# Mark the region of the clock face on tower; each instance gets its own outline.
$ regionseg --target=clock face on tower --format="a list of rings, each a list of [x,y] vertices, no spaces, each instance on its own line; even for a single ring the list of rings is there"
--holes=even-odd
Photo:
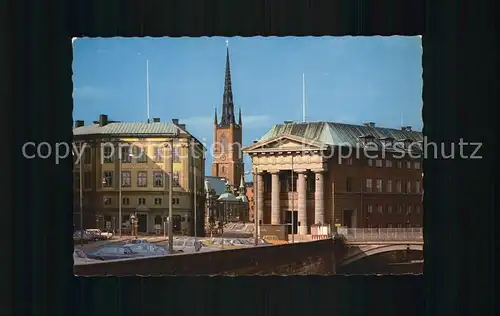
[[[220,157],[221,160],[224,161],[225,161],[226,157],[225,153],[224,155],[223,153]]]

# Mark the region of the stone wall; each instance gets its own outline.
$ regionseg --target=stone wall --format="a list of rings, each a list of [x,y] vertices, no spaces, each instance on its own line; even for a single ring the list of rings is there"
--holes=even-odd
[[[335,274],[334,264],[333,243],[331,239],[312,242],[256,247],[191,254],[184,254],[161,257],[120,260],[79,265],[74,268],[75,275],[82,276],[109,275],[119,276],[142,275],[240,275],[267,274]]]

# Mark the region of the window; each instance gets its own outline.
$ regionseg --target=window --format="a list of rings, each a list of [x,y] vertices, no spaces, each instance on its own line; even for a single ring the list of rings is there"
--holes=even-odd
[[[421,206],[417,205],[416,204],[415,209],[416,214],[420,214],[421,210]]]
[[[173,180],[172,185],[175,186],[179,186],[179,172],[173,172],[172,176]]]
[[[130,203],[130,199],[128,197],[124,197],[123,199],[122,197],[122,204],[125,205],[129,205]]]
[[[376,167],[383,167],[383,161],[381,159],[377,159],[376,162]]]
[[[367,211],[368,213],[372,213],[373,209],[372,211],[372,205],[367,205]]]
[[[387,214],[392,214],[392,205],[387,205]]]
[[[381,179],[377,179],[376,182],[376,188],[377,192],[382,192],[382,181]]]
[[[121,176],[121,183],[122,187],[130,187],[131,185],[131,171],[122,171]]]
[[[415,163],[414,161],[414,169],[420,169],[420,162],[416,161]]]
[[[392,192],[392,180],[387,180],[387,192],[390,193]]]
[[[103,187],[107,187],[108,188],[113,186],[113,172],[111,171],[107,171],[103,173]]]
[[[406,193],[411,193],[411,181],[407,181],[406,188]]]
[[[136,149],[136,153],[135,155],[137,163],[147,163],[147,147],[133,147]]]
[[[113,148],[108,146],[107,146],[103,148],[103,162],[106,163],[112,163],[113,161],[113,155],[112,157]]]
[[[138,204],[141,205],[145,205],[146,203],[146,198],[142,197],[138,198]]]
[[[397,226],[397,228],[402,228],[402,224],[400,223],[398,223]]]
[[[147,172],[143,171],[139,171],[138,173],[137,171],[137,186],[140,187],[147,187]]]
[[[172,204],[176,205],[180,204],[179,198],[174,198],[176,197],[172,198]]]
[[[401,169],[402,167],[402,162],[401,161],[397,161],[397,168]]]
[[[173,162],[180,162],[180,148],[178,147],[174,147],[173,158]]]
[[[373,160],[372,159],[368,159],[368,166],[372,166],[373,164]]]
[[[397,193],[401,193],[402,191],[402,184],[401,180],[396,180],[396,189]]]
[[[407,169],[411,169],[411,162],[409,161],[406,162]]]
[[[392,166],[392,160],[386,160],[385,163],[387,168],[391,168]]]
[[[154,204],[157,205],[161,205],[162,203],[162,198],[155,198],[154,200]]]
[[[224,134],[221,134],[220,139],[220,152],[223,153],[227,150],[227,140]]]
[[[91,172],[89,171],[85,171],[84,174],[83,182],[84,184],[84,189],[90,189],[91,187]]]
[[[80,190],[80,174],[79,172],[75,172],[74,175],[74,186],[75,190]]]
[[[163,179],[164,175],[163,172],[159,171],[155,171],[154,173],[153,171],[154,187],[163,187]]]
[[[161,147],[155,147],[154,150],[154,161],[157,162],[162,162],[164,161],[163,154],[163,148]]]
[[[401,214],[403,210],[403,208],[404,206],[400,204],[399,206],[398,204],[398,214]]]
[[[379,205],[381,204],[377,205],[377,209],[378,213],[381,213],[382,215],[383,211],[383,205]]]
[[[130,147],[128,146],[124,147],[121,147],[121,161],[124,163],[130,163],[132,160],[132,156],[130,151]]]
[[[421,189],[420,181],[416,181],[415,184],[415,189],[416,193],[420,193],[420,187]]]
[[[84,151],[83,160],[84,164],[91,164],[91,148],[85,148],[84,146]]]
[[[411,216],[412,212],[412,205],[408,205],[407,207],[407,211],[406,215]]]
[[[372,179],[366,179],[366,192],[372,192]]]
[[[393,226],[391,223],[387,223],[387,228],[392,228]]]
[[[112,203],[112,199],[109,197],[104,197],[104,204],[107,205],[111,205]]]
[[[346,180],[346,191],[348,192],[352,192],[352,185],[353,179],[350,177],[349,176]]]

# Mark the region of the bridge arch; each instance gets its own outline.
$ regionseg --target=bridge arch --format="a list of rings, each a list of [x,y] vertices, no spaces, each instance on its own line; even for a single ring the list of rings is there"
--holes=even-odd
[[[408,249],[410,250],[423,251],[423,244],[393,244],[391,245],[382,245],[365,250],[360,249],[356,252],[344,259],[340,264],[340,266],[344,266],[352,263],[361,259],[374,255],[387,252],[396,251],[403,251]]]

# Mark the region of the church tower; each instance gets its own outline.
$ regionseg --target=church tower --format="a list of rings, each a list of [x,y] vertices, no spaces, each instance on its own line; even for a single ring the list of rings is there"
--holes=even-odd
[[[239,110],[238,121],[235,120],[233,97],[231,81],[229,50],[227,46],[226,55],[226,59],[225,78],[221,117],[219,122],[217,114],[217,109],[215,109],[214,124],[214,156],[212,166],[212,176],[223,177],[227,179],[229,183],[233,188],[237,188],[240,180],[244,173],[242,145],[242,124],[241,109]]]

